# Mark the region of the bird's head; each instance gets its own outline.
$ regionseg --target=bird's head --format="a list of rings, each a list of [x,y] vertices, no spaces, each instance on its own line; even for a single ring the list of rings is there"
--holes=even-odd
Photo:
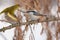
[[[37,14],[37,12],[33,10],[31,11],[27,11],[27,13],[35,15]]]

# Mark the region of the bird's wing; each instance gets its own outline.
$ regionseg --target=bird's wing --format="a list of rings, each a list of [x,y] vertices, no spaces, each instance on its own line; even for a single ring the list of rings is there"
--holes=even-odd
[[[34,15],[39,16],[48,16],[43,14],[38,13],[34,13]]]
[[[19,7],[19,5],[17,4],[6,8],[1,12],[0,13],[0,14],[5,13],[7,12],[17,10],[15,9]]]

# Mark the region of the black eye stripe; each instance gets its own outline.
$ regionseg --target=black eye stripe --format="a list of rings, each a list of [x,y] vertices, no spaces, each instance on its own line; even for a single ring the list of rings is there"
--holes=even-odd
[[[34,11],[27,11],[27,13],[33,12],[32,13],[34,14],[32,15],[41,16],[47,16],[43,14],[38,13],[40,12]]]
[[[35,11],[27,11],[27,13],[31,12],[35,13]]]
[[[31,14],[32,12],[33,15],[40,16],[46,16],[48,15],[41,14],[38,12],[33,10],[23,11],[21,9],[21,12],[26,13],[30,13]]]

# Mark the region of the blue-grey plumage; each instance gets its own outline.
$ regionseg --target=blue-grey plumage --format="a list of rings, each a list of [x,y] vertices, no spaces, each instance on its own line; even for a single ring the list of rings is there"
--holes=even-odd
[[[31,20],[36,20],[40,19],[41,16],[43,16],[43,17],[48,15],[40,14],[39,12],[32,10],[25,11],[21,10],[19,10],[23,13],[27,13],[29,16]]]
[[[40,14],[39,12],[32,10],[25,11],[21,10],[20,9],[21,12],[31,14],[38,16],[46,16],[48,15]]]
[[[46,15],[38,13],[40,12],[34,11],[29,11],[31,10],[27,11],[27,13],[32,13],[33,15],[40,16],[48,16]]]

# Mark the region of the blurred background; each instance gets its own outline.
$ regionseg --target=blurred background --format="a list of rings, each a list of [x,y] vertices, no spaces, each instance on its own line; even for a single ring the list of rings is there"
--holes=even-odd
[[[42,35],[40,35],[41,29],[42,31],[42,27],[41,23],[37,23],[39,24],[32,25],[32,28],[34,25],[35,29],[35,30],[32,29],[34,34],[35,40],[46,40],[47,38],[45,30]],[[13,29],[6,30],[5,32],[0,32],[0,40],[13,40],[14,34],[14,32],[15,28],[11,28]],[[0,12],[4,9],[15,4],[17,2],[14,0],[0,0]],[[54,16],[56,14],[57,8],[57,4],[55,4],[56,2],[56,0],[54,0],[52,1],[53,4],[51,5],[53,5],[51,9],[51,11],[53,14]],[[0,29],[6,26],[11,25],[11,24],[4,22],[0,22]],[[29,28],[28,32],[27,32],[25,37],[24,40],[29,40],[30,30]],[[1,16],[0,14],[0,19],[5,19],[4,16],[4,14],[2,14]],[[53,40],[56,40],[55,36],[54,38],[53,36]],[[54,1],[54,4],[53,2]],[[22,28],[23,28],[23,27],[22,26]]]

